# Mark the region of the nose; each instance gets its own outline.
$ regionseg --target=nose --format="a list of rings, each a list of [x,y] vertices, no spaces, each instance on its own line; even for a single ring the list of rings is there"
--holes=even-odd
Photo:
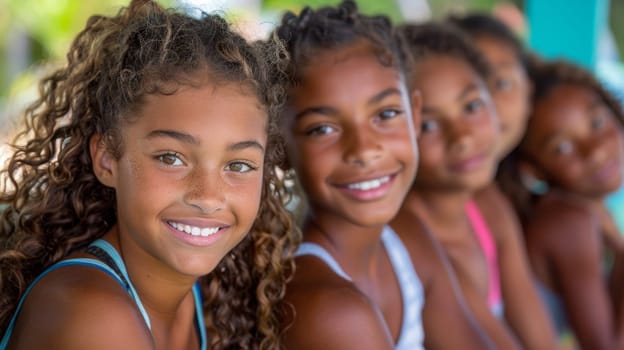
[[[354,128],[345,132],[345,136],[343,142],[343,148],[344,160],[346,163],[360,166],[366,166],[375,160],[381,157],[382,151],[380,140],[379,141],[380,135],[376,135],[371,131],[366,128],[359,127],[361,128]]]
[[[203,215],[209,215],[221,210],[225,207],[225,195],[226,185],[223,180],[219,171],[215,170],[212,171],[198,167],[194,169],[187,177],[186,182],[186,189],[183,200],[187,204],[199,210]]]
[[[593,137],[584,144],[584,148],[585,158],[592,164],[598,166],[602,164],[608,156],[607,147],[607,142],[603,139],[598,139],[597,137]]]
[[[468,122],[460,121],[456,121],[453,125],[448,128],[448,141],[449,147],[451,152],[457,154],[462,154],[470,150],[474,141],[473,131]]]

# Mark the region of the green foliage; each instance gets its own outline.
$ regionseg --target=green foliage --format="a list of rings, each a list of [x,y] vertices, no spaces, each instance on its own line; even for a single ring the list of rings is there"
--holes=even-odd
[[[309,6],[313,8],[329,5],[334,5],[340,3],[340,0],[265,0],[261,3],[264,9],[278,11],[289,10],[297,13],[305,6]],[[401,20],[402,18],[399,8],[395,1],[391,1],[387,0],[383,1],[377,0],[356,0],[356,2],[363,13],[370,14],[384,14],[390,17],[395,21]]]

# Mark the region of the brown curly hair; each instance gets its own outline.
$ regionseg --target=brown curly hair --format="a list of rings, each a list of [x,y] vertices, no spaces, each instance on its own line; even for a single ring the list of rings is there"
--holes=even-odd
[[[620,124],[624,127],[624,112],[619,102],[594,76],[591,72],[573,63],[563,60],[540,60],[534,59],[530,71],[530,78],[535,86],[531,102],[533,106],[543,99],[557,86],[570,84],[585,87],[595,92],[606,106],[611,110]],[[508,170],[500,174],[500,182],[502,190],[507,193],[520,217],[522,222],[526,222],[530,215],[532,206],[538,200],[539,195],[531,193],[522,183],[518,169],[517,162],[528,158],[523,152],[524,138],[518,147],[510,154],[510,158],[513,162]],[[529,120],[535,116],[530,115]]]
[[[253,92],[269,116],[263,187],[259,212],[249,235],[223,259],[213,272],[201,279],[206,323],[211,349],[275,349],[280,347],[280,304],[293,268],[293,256],[298,236],[283,205],[283,186],[275,171],[276,165],[282,162],[283,150],[277,127],[277,112],[284,100],[284,89],[277,84],[288,58],[277,39],[251,44],[235,33],[221,16],[205,14],[191,16],[180,11],[164,9],[153,0],[134,0],[114,16],[92,16],[73,42],[67,56],[67,64],[40,81],[40,97],[25,111],[24,128],[13,141],[14,151],[2,173],[0,241],[0,329],[5,329],[18,301],[25,289],[42,270],[87,245],[107,232],[117,221],[115,191],[99,183],[93,172],[88,140],[95,134],[104,135],[112,154],[117,157],[124,153],[118,126],[142,104],[147,94],[175,94],[176,88],[195,84],[192,76],[208,75],[212,81],[241,84]]]

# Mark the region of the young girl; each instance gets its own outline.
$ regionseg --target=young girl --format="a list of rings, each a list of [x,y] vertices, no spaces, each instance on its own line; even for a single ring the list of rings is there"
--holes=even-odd
[[[5,330],[0,349],[168,349],[279,348],[278,320],[276,312],[284,290],[294,237],[290,233],[290,221],[281,203],[279,182],[274,172],[280,150],[276,141],[274,112],[280,101],[280,89],[272,86],[267,63],[280,57],[268,50],[271,45],[251,47],[218,16],[204,15],[198,18],[165,9],[148,0],[134,0],[114,17],[92,16],[69,50],[67,65],[42,81],[40,98],[26,111],[26,127],[5,170],[2,204],[6,204],[0,227],[1,253],[0,329]]]
[[[529,258],[542,288],[543,295],[556,318],[559,332],[565,332],[569,326],[582,349],[623,349],[623,325],[616,320],[615,306],[619,301],[610,299],[607,281],[610,277],[609,270],[608,253],[622,255],[622,240],[604,205],[604,197],[619,188],[622,182],[624,162],[623,127],[624,115],[620,106],[588,72],[569,63],[561,62],[548,62],[539,67],[533,76],[535,88],[533,111],[529,121],[527,132],[520,146],[517,167],[521,170],[519,188],[525,187],[524,195],[515,197],[515,202],[520,210],[525,228]],[[611,275],[616,281],[621,280],[621,275]]]
[[[473,13],[463,16],[450,16],[447,20],[461,29],[471,37],[473,43],[489,64],[491,71],[488,82],[489,90],[496,109],[499,122],[499,135],[497,143],[498,152],[501,158],[505,158],[518,144],[526,129],[526,125],[530,110],[530,99],[532,88],[529,76],[531,58],[516,35],[503,23],[490,15],[479,13]]]
[[[348,1],[337,6],[314,10],[306,7],[298,16],[287,12],[276,32],[285,42],[292,59],[289,71],[293,80],[283,121],[289,159],[309,200],[310,214],[304,224],[304,242],[299,249],[295,277],[288,286],[286,298],[294,306],[291,310],[292,323],[285,333],[286,346],[293,349],[423,349],[484,349],[489,347],[460,299],[439,248],[425,230],[413,223],[401,229],[408,234],[399,236],[387,224],[396,214],[413,180],[418,157],[412,118],[419,121],[420,97],[416,94],[411,96],[413,115],[404,79],[404,57],[389,19],[380,16],[370,17],[359,14],[354,2]]]
[[[512,210],[501,210],[497,206],[479,207],[473,200],[475,193],[492,181],[497,161],[496,142],[498,127],[486,83],[489,73],[488,65],[479,53],[457,29],[444,24],[430,23],[422,25],[406,25],[402,28],[415,59],[411,80],[414,89],[421,92],[423,99],[422,120],[420,129],[419,146],[422,151],[418,175],[399,215],[416,220],[422,220],[429,227],[445,249],[457,274],[463,292],[475,315],[500,348],[510,349],[520,345],[529,349],[554,349],[554,337],[547,318],[533,285],[518,233],[501,224],[512,219],[506,214]]]

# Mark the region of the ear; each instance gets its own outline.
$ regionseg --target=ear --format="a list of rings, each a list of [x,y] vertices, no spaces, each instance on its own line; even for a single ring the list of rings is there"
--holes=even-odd
[[[116,184],[115,179],[115,171],[116,161],[108,149],[103,137],[99,134],[96,134],[91,137],[89,145],[92,162],[93,171],[95,175],[102,184],[109,187],[115,188]]]
[[[412,118],[414,126],[416,136],[419,136],[420,132],[421,125],[422,103],[422,96],[419,90],[415,89],[410,93],[410,99],[412,111]]]

